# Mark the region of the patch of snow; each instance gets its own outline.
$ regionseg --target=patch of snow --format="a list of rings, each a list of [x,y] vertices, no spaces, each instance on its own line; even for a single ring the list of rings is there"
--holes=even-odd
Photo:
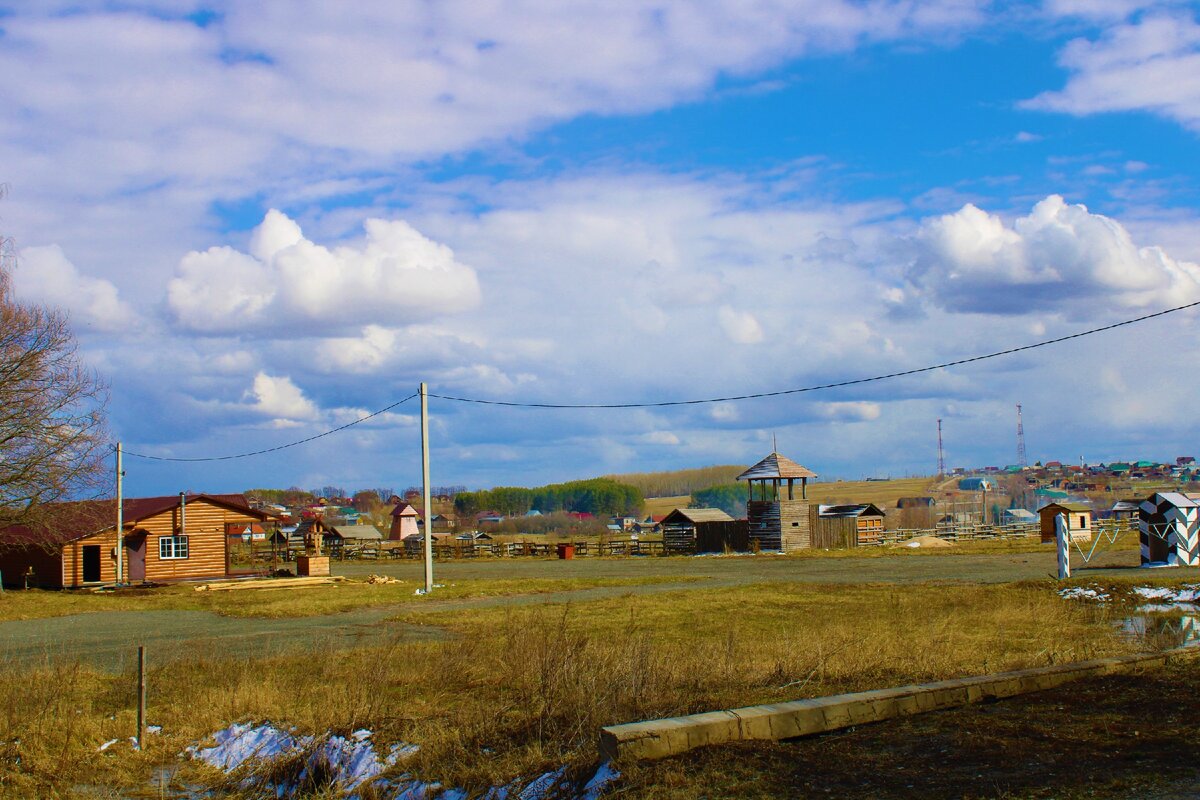
[[[565,767],[553,772],[546,772],[528,784],[517,796],[517,800],[543,800],[565,772]]]
[[[300,780],[318,765],[326,765],[334,783],[345,792],[351,792],[366,783],[376,780],[386,770],[417,751],[417,746],[401,743],[393,745],[386,756],[381,759],[370,741],[371,731],[363,729],[355,732],[349,737],[327,734],[323,737],[299,736],[269,724],[236,723],[213,735],[214,745],[210,747],[191,746],[186,751],[192,758],[203,761],[229,774],[251,761],[269,761],[288,756],[307,753],[304,769],[299,776]],[[275,787],[286,792],[289,787]]]
[[[420,750],[417,744],[393,743],[381,759],[371,741],[372,731],[365,729],[356,730],[348,736],[327,733],[320,737],[301,735],[268,724],[236,723],[212,735],[211,746],[192,745],[184,751],[193,759],[202,761],[227,773],[253,767],[252,774],[243,781],[243,787],[264,789],[280,797],[288,796],[317,768],[329,774],[335,793],[352,799],[362,787],[370,785],[378,792],[395,800],[468,800],[468,792],[459,788],[444,788],[440,783],[417,780],[406,774],[395,778],[384,778],[381,774]],[[567,767],[544,773],[526,784],[519,778],[506,785],[492,787],[482,797],[486,800],[547,800],[551,797],[574,797],[580,800],[596,800],[621,775],[607,762],[603,762],[581,790],[563,783]],[[281,783],[254,787],[254,774],[270,774],[270,770],[257,769],[259,762],[302,756],[302,767],[299,774]],[[115,739],[101,746],[101,752],[119,741]]]
[[[162,733],[162,726],[158,725],[149,725],[146,727],[146,731],[151,734],[155,734],[156,735]]]
[[[1200,587],[1190,585],[1177,588],[1155,587],[1134,587],[1133,592],[1143,598],[1149,600],[1161,600],[1173,603],[1195,603],[1200,602]]]
[[[911,541],[904,544],[905,547],[912,548],[920,548],[922,544],[918,541]]]
[[[102,744],[97,750],[97,752],[104,752],[119,741],[119,739],[112,739]]]
[[[616,770],[607,761],[600,764],[594,776],[584,785],[582,800],[596,800],[608,785],[620,777],[620,773]]]
[[[1111,599],[1109,595],[1094,588],[1074,587],[1060,589],[1058,592],[1059,596],[1065,599],[1077,599],[1090,600],[1098,602],[1105,602]]]

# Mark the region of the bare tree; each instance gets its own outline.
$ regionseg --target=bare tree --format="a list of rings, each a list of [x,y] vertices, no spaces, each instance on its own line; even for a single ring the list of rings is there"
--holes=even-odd
[[[82,364],[65,314],[57,309],[19,302],[12,291],[11,260],[0,263],[0,526],[44,524],[48,505],[59,501],[92,497],[107,487],[106,460],[110,450],[106,420],[107,386],[97,375]],[[4,537],[0,536],[0,549],[5,546]]]

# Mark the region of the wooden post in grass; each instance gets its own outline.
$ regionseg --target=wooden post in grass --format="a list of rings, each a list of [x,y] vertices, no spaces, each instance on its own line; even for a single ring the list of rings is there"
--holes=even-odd
[[[1071,577],[1070,565],[1070,533],[1065,515],[1061,513],[1055,516],[1055,527],[1057,546],[1058,577],[1061,581]]]
[[[138,681],[137,720],[137,732],[136,737],[138,749],[144,751],[146,722],[145,718],[146,706],[145,654],[145,645],[138,645]]]

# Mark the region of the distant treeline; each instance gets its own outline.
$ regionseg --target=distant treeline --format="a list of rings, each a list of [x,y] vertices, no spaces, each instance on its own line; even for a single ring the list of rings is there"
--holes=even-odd
[[[690,508],[720,508],[735,518],[745,517],[746,512],[747,488],[745,484],[730,483],[714,486],[693,493]]]
[[[746,466],[734,465],[716,465],[706,467],[669,471],[612,475],[604,477],[635,487],[640,490],[645,497],[666,497],[692,494],[711,487],[732,482],[745,470]]]
[[[590,513],[598,515],[635,514],[640,512],[643,502],[643,493],[637,488],[605,477],[550,485],[536,488],[506,487],[457,494],[454,501],[456,513],[467,516],[483,512],[493,511],[505,515],[523,514],[531,510],[538,510],[545,514],[560,511]]]

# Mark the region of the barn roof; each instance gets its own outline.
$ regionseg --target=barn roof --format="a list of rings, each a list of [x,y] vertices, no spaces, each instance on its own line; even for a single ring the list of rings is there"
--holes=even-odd
[[[885,516],[884,512],[874,504],[868,503],[864,504],[824,505],[819,506],[818,515],[824,517],[851,517],[874,516]]]
[[[31,525],[15,525],[0,530],[0,545],[36,545],[47,546],[62,545],[116,527],[116,499],[106,499],[48,504],[45,508],[45,521]],[[178,507],[180,503],[179,494],[159,497],[124,499],[123,504],[123,518],[126,525],[134,525],[145,519]],[[251,508],[242,494],[189,494],[186,499],[189,504],[199,501],[205,501],[264,520],[273,516],[267,512]]]
[[[1049,509],[1058,508],[1064,510],[1074,512],[1091,512],[1092,508],[1085,504],[1077,502],[1057,502],[1046,505],[1039,509],[1039,515]]]
[[[818,477],[815,473],[788,458],[774,452],[738,476],[737,480],[783,479],[794,478],[813,478]]]
[[[382,540],[383,537],[379,530],[372,525],[340,525],[332,527],[333,533],[343,539],[374,540]]]
[[[663,524],[668,525],[674,522],[688,522],[694,524],[702,522],[727,521],[733,521],[732,517],[723,510],[716,508],[689,508],[685,509],[675,509],[662,520]]]

